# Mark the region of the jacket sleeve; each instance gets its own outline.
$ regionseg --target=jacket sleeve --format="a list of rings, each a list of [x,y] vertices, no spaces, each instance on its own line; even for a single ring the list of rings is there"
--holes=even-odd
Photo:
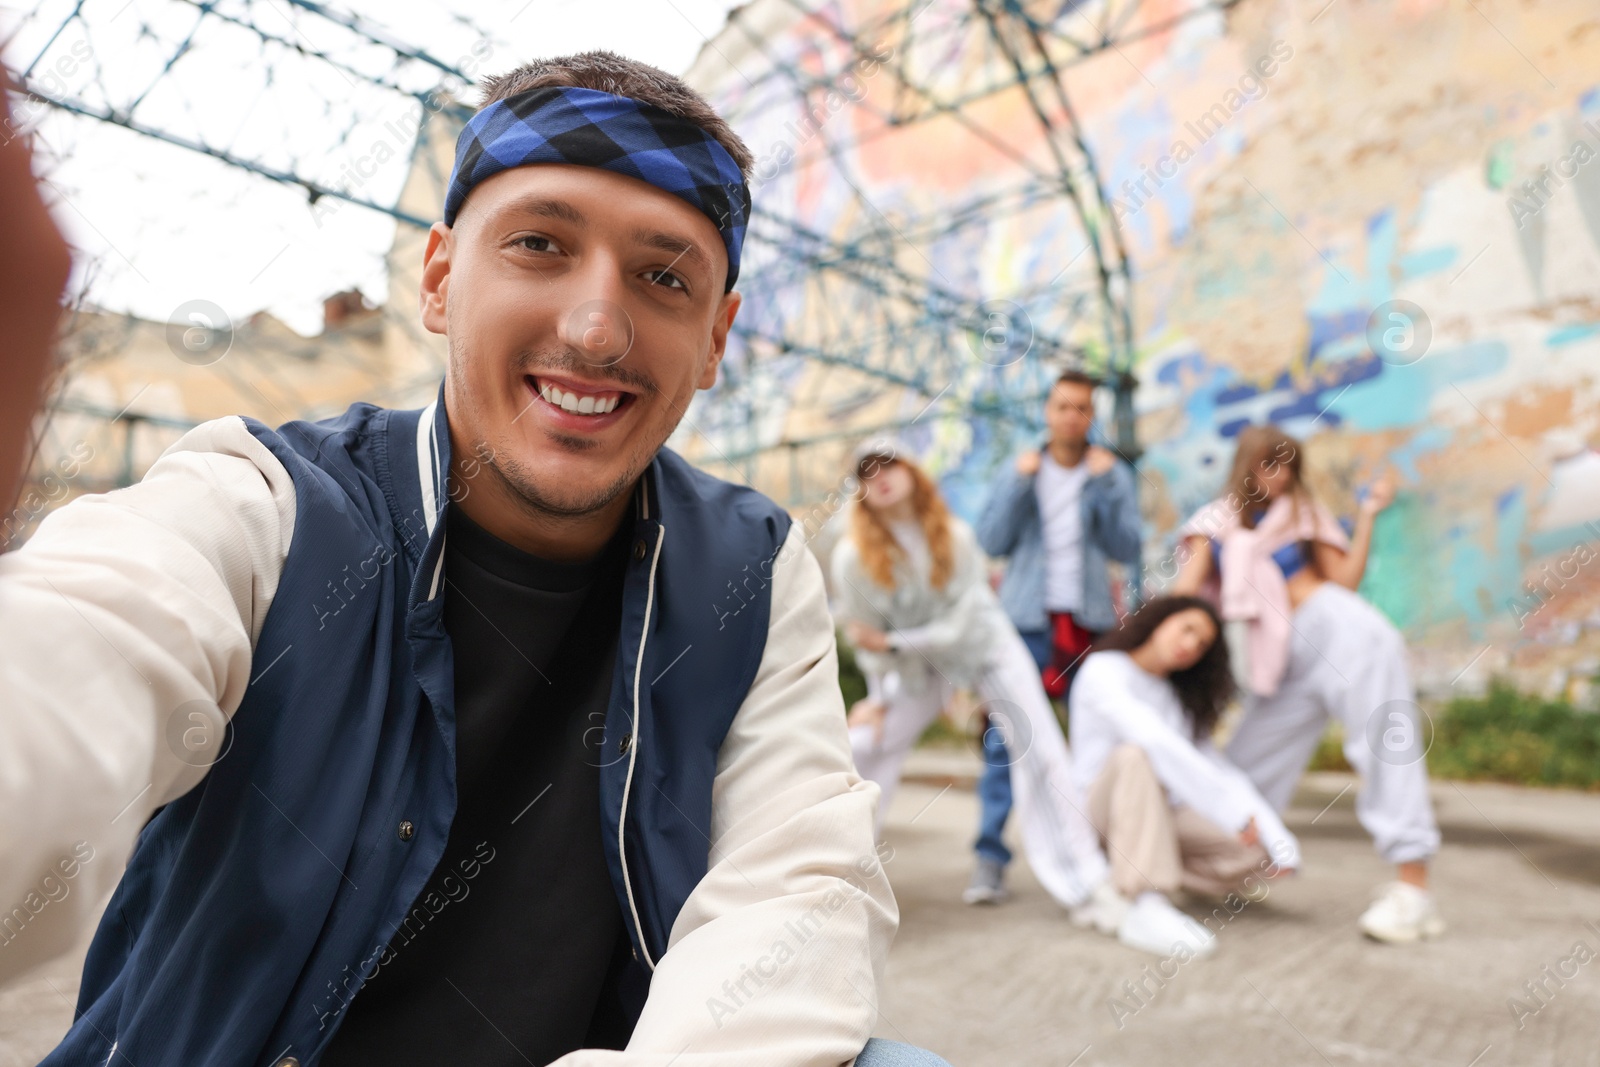
[[[1142,548],[1141,522],[1131,467],[1119,461],[1112,470],[1090,481],[1093,491],[1091,503],[1095,534],[1108,557],[1126,564],[1138,564]]]
[[[0,926],[0,982],[70,948],[95,920],[120,876],[138,833],[154,810],[199,784],[206,769],[179,758],[186,732],[208,721],[188,714],[201,706],[231,717],[250,679],[253,648],[279,580],[294,524],[295,496],[289,473],[236,417],[202,424],[167,450],[137,485],[77,499],[47,516],[26,546],[0,558],[0,787],[0,903],[25,909],[26,917]]]
[[[1013,467],[1007,467],[988,497],[976,527],[977,540],[984,552],[995,558],[1010,556],[1020,536],[1034,487],[1034,478],[1022,475]]]
[[[899,914],[881,857],[874,844],[873,817],[880,790],[857,776],[850,756],[833,636],[820,570],[794,526],[774,569],[770,629],[759,672],[724,741],[714,786],[710,849],[711,867],[685,903],[656,969],[647,1001],[626,1051],[577,1051],[555,1062],[561,1067],[834,1067],[853,1061],[877,1022],[878,989]]]
[[[1281,867],[1299,869],[1302,861],[1298,839],[1286,827],[1278,813],[1261,794],[1243,770],[1231,763],[1209,740],[1198,747],[1203,755],[1221,770],[1223,775],[1233,783],[1236,791],[1247,798],[1251,806],[1251,814],[1256,821],[1259,838],[1262,845]]]
[[[1092,658],[1084,663],[1073,683],[1072,708],[1102,719],[1121,742],[1136,745],[1145,752],[1158,778],[1175,803],[1187,805],[1228,831],[1241,831],[1256,812],[1252,789],[1240,789],[1240,783],[1225,768],[1202,753],[1190,738],[1172,727],[1157,710],[1138,698],[1118,679],[1116,666]]]
[[[915,652],[931,661],[939,661],[965,643],[974,639],[974,623],[983,618],[983,598],[988,592],[984,558],[970,530],[953,517],[950,521],[954,566],[951,575],[939,598],[944,606],[935,617],[920,626],[893,629],[888,632],[892,650]]]
[[[869,589],[872,584],[860,565],[859,556],[853,543],[845,536],[835,547],[831,555],[830,568],[835,599],[835,613],[839,622],[856,621],[885,630],[889,624],[886,616],[875,603]]]
[[[835,600],[834,614],[838,622],[858,621],[887,631],[890,625],[886,616],[873,605],[870,598],[871,581],[861,570],[858,553],[847,536],[840,540],[831,554],[830,569]],[[855,647],[856,663],[866,681],[869,698],[883,700],[885,678],[894,666],[894,654],[877,653]]]

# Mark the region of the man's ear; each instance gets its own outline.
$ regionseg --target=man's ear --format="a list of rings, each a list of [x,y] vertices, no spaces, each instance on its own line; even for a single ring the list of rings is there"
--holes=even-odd
[[[450,272],[450,256],[453,246],[453,231],[442,222],[435,222],[430,229],[424,253],[419,296],[422,323],[428,331],[442,335],[446,333],[448,288]]]
[[[709,357],[696,384],[697,389],[709,389],[715,384],[718,368],[725,354],[728,333],[742,303],[742,297],[736,290],[723,295],[713,322]]]

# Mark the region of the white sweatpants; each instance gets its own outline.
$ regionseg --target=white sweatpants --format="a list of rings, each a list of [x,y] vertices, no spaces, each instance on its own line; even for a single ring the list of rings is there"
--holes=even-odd
[[[1247,695],[1243,720],[1227,746],[1226,755],[1250,777],[1267,801],[1281,812],[1286,808],[1331,715],[1344,727],[1344,757],[1362,778],[1355,811],[1382,856],[1392,864],[1426,859],[1436,853],[1441,839],[1433,816],[1424,755],[1430,734],[1416,703],[1402,634],[1375,608],[1346,587],[1327,581],[1294,611],[1290,658],[1282,684],[1272,697]]]
[[[1107,877],[1107,862],[1088,818],[1086,792],[1072,781],[1066,742],[1043,689],[1038,668],[1018,633],[1006,626],[986,661],[976,687],[991,722],[1001,728],[1011,762],[1014,805],[1029,866],[1050,895],[1066,908],[1083,903],[1096,885]],[[924,692],[890,694],[880,741],[869,726],[849,731],[858,772],[882,789],[878,820],[880,830],[910,749],[952,696],[952,686],[938,675]]]

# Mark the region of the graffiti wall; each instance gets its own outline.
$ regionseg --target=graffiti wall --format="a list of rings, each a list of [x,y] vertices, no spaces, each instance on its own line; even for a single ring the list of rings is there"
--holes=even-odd
[[[1408,633],[1425,688],[1478,687],[1492,672],[1568,692],[1600,669],[1600,13],[1591,0],[1404,2],[1246,0],[1224,13],[1177,21],[1070,66],[1061,74],[1131,262],[1141,483],[1151,584],[1159,586],[1176,525],[1218,490],[1240,427],[1271,420],[1305,441],[1315,491],[1348,517],[1364,484],[1387,472],[1402,490],[1380,519],[1364,592]],[[816,119],[820,89],[753,106],[759,71],[781,63],[822,73],[841,69],[837,28],[883,27],[886,55],[907,38],[893,5],[862,0],[825,6],[810,20],[782,0],[757,0],[709,45],[691,76],[726,107],[759,157],[789,159],[756,187],[756,202],[839,236],[858,233],[863,200],[906,235],[900,260],[977,299],[1010,297],[1030,306],[1084,280],[1084,226],[1060,197],[1008,202],[1001,197],[1050,147],[1021,94],[997,94],[899,133],[885,118],[906,86],[889,76],[862,77],[847,105]],[[895,409],[970,519],[996,466],[1040,432],[1038,420],[974,421],[963,409],[908,390]],[[960,81],[999,61],[976,31],[965,49],[946,33],[938,77]],[[944,242],[918,240],[918,222],[995,195],[987,216]],[[1098,18],[1093,5],[1024,5],[1042,21]],[[952,24],[963,5],[936,0],[911,15]],[[1142,5],[1151,27],[1184,3]],[[758,50],[749,43],[755,25],[771,32]],[[1093,335],[1090,319],[1061,329]],[[797,418],[804,388],[788,391]]]

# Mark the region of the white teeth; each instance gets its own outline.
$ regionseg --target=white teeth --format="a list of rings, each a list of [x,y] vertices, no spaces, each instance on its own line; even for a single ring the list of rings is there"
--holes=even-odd
[[[581,414],[603,414],[614,410],[620,401],[620,396],[614,396],[604,399],[599,399],[591,395],[580,397],[575,393],[570,392],[564,393],[558,388],[544,383],[539,383],[539,393],[546,401],[566,411]]]

